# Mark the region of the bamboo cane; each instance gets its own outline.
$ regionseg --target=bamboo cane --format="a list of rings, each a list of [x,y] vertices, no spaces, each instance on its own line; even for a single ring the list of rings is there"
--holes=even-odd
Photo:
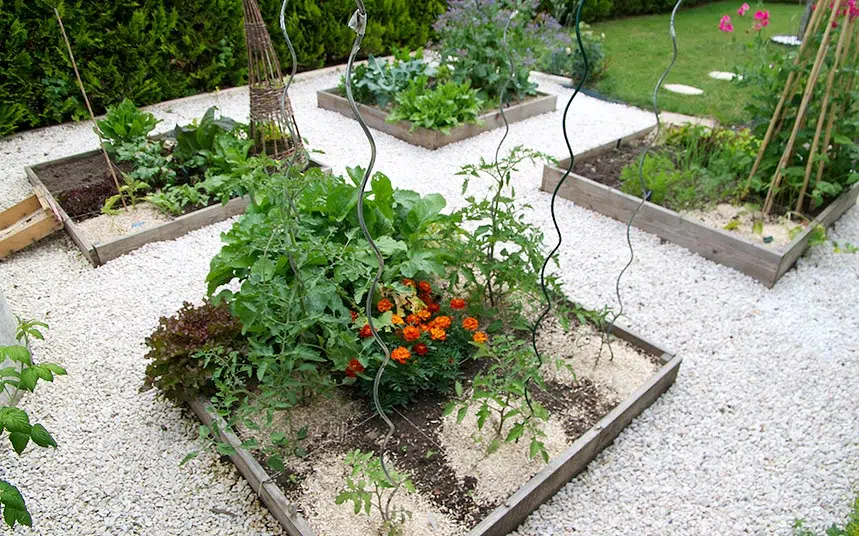
[[[77,80],[79,86],[91,119],[94,125],[96,124],[96,119],[79,72],[71,47],[70,41],[65,31],[61,16],[57,8],[54,8],[55,15],[58,21]],[[101,135],[97,127],[95,129],[104,158],[112,177],[123,206],[127,210],[127,205],[121,190],[118,178],[107,152]]]
[[[824,155],[828,155],[832,131],[836,114],[838,108],[837,103],[833,102],[830,107],[826,129],[822,146]],[[855,43],[855,35],[856,25],[851,21],[851,27],[843,55],[845,62],[855,66],[859,55],[859,46],[854,47],[852,59],[847,59],[850,45]],[[819,161],[815,181],[815,187],[819,183],[822,178],[825,166],[825,161]],[[851,73],[846,82],[841,89],[843,94],[848,94],[852,89],[853,77],[854,73]],[[841,113],[845,113],[844,108]]]
[[[847,38],[850,33],[850,14],[849,9],[845,12],[842,30],[837,43],[831,67],[827,76],[826,84],[814,135],[807,160],[806,168],[804,177],[795,209],[796,213],[801,213],[802,206],[809,182],[812,170],[814,166],[814,161],[826,117],[826,111],[829,107],[830,98],[835,76],[841,65],[841,60]]]
[[[772,213],[775,193],[779,186],[782,178],[784,169],[792,155],[795,143],[816,84],[820,73],[820,69],[828,47],[833,23],[837,16],[842,0],[836,0],[823,35],[822,40],[809,77],[791,134],[771,182],[769,191],[762,211],[766,214]]]
[[[752,180],[758,170],[763,158],[765,152],[772,138],[780,129],[781,123],[779,119],[782,113],[788,95],[792,93],[791,90],[794,80],[796,71],[791,71],[788,76],[788,79],[769,124],[755,161],[748,177],[747,182],[741,197],[745,198],[748,194]],[[806,33],[807,37],[815,34],[826,0],[818,0]],[[794,67],[798,66],[810,39],[805,37],[801,42],[800,49],[793,61]]]

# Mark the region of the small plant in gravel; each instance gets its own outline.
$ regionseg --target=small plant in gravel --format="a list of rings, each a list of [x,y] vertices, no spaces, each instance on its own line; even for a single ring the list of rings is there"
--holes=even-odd
[[[487,359],[489,364],[485,372],[479,373],[473,378],[471,395],[463,400],[464,389],[460,383],[456,383],[456,392],[460,400],[449,402],[443,413],[449,415],[456,411],[457,423],[461,423],[470,409],[476,408],[478,430],[483,430],[487,422],[491,423],[493,433],[487,447],[487,454],[491,454],[498,450],[502,442],[517,442],[525,436],[530,441],[529,454],[532,459],[539,455],[548,464],[549,456],[542,438],[546,437],[541,425],[549,418],[548,411],[529,395],[529,386],[534,385],[541,389],[546,388],[539,369],[539,362],[533,350],[526,342],[509,337],[499,336],[481,344],[475,359]]]
[[[404,525],[411,516],[411,512],[390,505],[400,488],[411,494],[415,491],[413,483],[404,475],[389,467],[388,470],[391,480],[389,480],[382,467],[381,462],[375,453],[356,450],[346,454],[345,463],[350,471],[346,478],[346,486],[337,496],[335,500],[337,505],[352,501],[354,508],[354,514],[359,514],[363,511],[367,516],[374,509],[380,513],[383,521],[377,532],[380,536],[402,536],[404,532]]]
[[[824,536],[859,536],[859,493],[852,502],[852,510],[849,514],[846,522],[842,528],[834,523],[825,531]],[[805,521],[800,519],[795,521],[793,526],[794,536],[818,536],[817,532],[811,530],[805,526]]]
[[[9,440],[15,452],[20,455],[31,441],[38,446],[56,448],[57,444],[45,427],[39,423],[31,424],[29,415],[25,410],[15,407],[13,402],[21,390],[34,392],[39,379],[52,383],[55,376],[66,375],[66,370],[54,363],[37,363],[33,361],[29,346],[31,338],[43,340],[42,328],[48,328],[47,324],[32,320],[19,319],[16,337],[20,344],[11,346],[0,346],[0,362],[9,361],[13,364],[0,370],[0,386],[6,395],[9,404],[0,408],[0,434],[7,431]],[[4,521],[10,528],[18,524],[32,526],[32,519],[21,493],[15,486],[5,480],[0,480],[0,504]]]

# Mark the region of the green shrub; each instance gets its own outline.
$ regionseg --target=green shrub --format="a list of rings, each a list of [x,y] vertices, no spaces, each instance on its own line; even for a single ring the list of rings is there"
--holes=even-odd
[[[139,106],[246,83],[246,57],[240,0],[185,1],[165,0],[102,2],[96,4],[82,0],[67,0],[59,6],[90,99],[97,114],[128,97]],[[0,54],[0,136],[31,127],[52,124],[88,116],[52,9],[45,1],[0,0],[0,32],[5,42]],[[345,25],[356,6],[351,0],[328,0],[321,8],[316,0],[297,0],[288,3],[286,19],[302,70],[343,62],[347,57],[355,34]],[[381,54],[396,46],[421,47],[431,38],[431,23],[445,9],[445,0],[369,0],[365,3],[371,15],[362,52]],[[260,6],[281,60],[289,58],[278,25],[280,0],[260,0]]]
[[[391,122],[401,120],[413,122],[412,130],[419,127],[440,131],[445,134],[449,134],[451,128],[464,123],[477,123],[483,101],[478,95],[478,91],[472,88],[468,82],[459,83],[451,80],[431,87],[427,76],[424,75],[412,80],[407,89],[396,95],[396,105],[387,119]]]
[[[579,79],[584,71],[584,60],[576,39],[572,36],[570,46],[545,49],[538,64],[538,70],[549,73]],[[607,65],[603,42],[605,38],[605,34],[593,32],[586,23],[581,23],[580,34],[588,62],[588,81],[596,80],[603,75]]]

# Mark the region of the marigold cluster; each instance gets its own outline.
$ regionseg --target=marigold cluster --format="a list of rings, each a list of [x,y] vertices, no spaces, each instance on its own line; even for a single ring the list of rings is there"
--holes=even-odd
[[[391,354],[391,358],[395,361],[401,364],[405,364],[407,360],[411,357],[411,354],[407,348],[400,346],[393,350]]]
[[[351,359],[345,371],[345,376],[355,378],[356,374],[363,372],[365,368],[358,359]]]
[[[383,298],[378,302],[377,307],[379,311],[383,313],[388,311],[392,309],[393,305],[391,301],[386,298]]]
[[[467,331],[472,332],[478,329],[479,325],[478,320],[472,317],[466,317],[462,322],[462,327]]]

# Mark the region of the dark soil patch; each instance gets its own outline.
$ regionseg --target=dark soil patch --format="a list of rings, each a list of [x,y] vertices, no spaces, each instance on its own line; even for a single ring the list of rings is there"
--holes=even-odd
[[[101,213],[105,200],[117,192],[112,176],[101,153],[97,152],[81,158],[73,158],[52,164],[37,166],[34,170],[42,182],[72,219],[76,221],[81,221]],[[130,171],[130,166],[120,166],[120,171]],[[121,181],[121,176],[117,174]]]
[[[578,174],[607,186],[620,190],[622,184],[620,178],[621,170],[629,164],[638,160],[646,142],[642,140],[633,140],[600,155],[589,158],[582,162],[577,161],[574,166],[573,171]]]
[[[561,415],[563,426],[568,438],[573,441],[579,437],[613,409],[619,401],[608,398],[589,378],[581,378],[572,386],[548,381],[544,391],[536,390],[533,397],[552,414]],[[579,411],[573,415],[562,413],[569,408],[575,408]]]

